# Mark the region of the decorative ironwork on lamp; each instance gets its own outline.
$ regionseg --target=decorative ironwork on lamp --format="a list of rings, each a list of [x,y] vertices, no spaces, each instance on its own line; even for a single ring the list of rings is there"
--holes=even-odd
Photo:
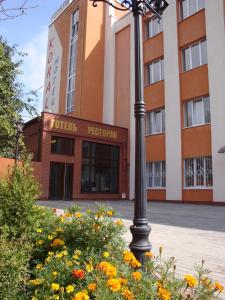
[[[135,124],[135,192],[134,215],[133,224],[130,228],[133,238],[129,246],[131,250],[139,261],[144,265],[145,252],[150,251],[151,249],[151,245],[148,238],[151,228],[147,216],[147,205],[146,182],[146,165],[145,142],[145,106],[143,92],[143,54],[142,21],[142,15],[146,15],[150,11],[160,19],[163,12],[168,5],[168,2],[164,0],[122,0],[116,4],[115,4],[114,0],[90,0],[95,8],[99,2],[106,3],[118,10],[125,11],[132,11],[134,19],[134,45],[135,67],[135,102],[134,106]]]

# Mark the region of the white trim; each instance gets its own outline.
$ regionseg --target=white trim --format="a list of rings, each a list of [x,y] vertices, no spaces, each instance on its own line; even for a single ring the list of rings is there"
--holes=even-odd
[[[182,162],[181,139],[181,126],[180,83],[179,78],[180,76],[178,59],[179,55],[177,25],[177,10],[176,1],[172,0],[169,0],[169,5],[164,14],[164,32],[163,36],[164,40],[164,62],[165,68],[164,72],[165,80],[164,82],[165,86],[165,116],[166,132],[165,136],[166,146],[165,144],[166,152],[166,200],[173,200],[182,201]]]
[[[211,102],[211,126],[212,148],[213,179],[213,201],[220,202],[225,202],[225,155],[218,154],[218,150],[225,145],[225,137],[224,133],[225,123],[224,113],[225,109],[224,94],[225,72],[225,45],[224,6],[224,0],[218,0],[214,1],[210,0],[205,0],[206,29],[207,39],[208,60],[209,90]]]

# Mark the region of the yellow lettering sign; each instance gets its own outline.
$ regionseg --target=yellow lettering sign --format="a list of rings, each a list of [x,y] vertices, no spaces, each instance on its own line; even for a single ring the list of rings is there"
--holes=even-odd
[[[64,121],[60,120],[53,120],[51,126],[52,128],[59,129],[67,131],[77,132],[78,129],[75,123],[71,122]]]
[[[104,137],[106,138],[117,139],[117,131],[113,130],[103,129],[95,127],[89,126],[88,127],[88,131],[87,129],[88,134],[96,136]]]

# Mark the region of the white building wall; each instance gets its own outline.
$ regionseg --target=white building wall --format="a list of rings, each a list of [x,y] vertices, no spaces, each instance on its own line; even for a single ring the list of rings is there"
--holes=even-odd
[[[225,39],[224,16],[224,0],[205,0],[206,8],[206,22],[207,42],[208,60],[209,82],[209,86],[211,110],[211,123],[212,145],[213,178],[213,201],[225,201],[225,154],[218,154],[218,150],[223,146],[225,146]]]
[[[169,6],[165,11],[163,17],[164,54],[165,70],[165,112],[166,134],[166,200],[182,200],[182,163],[181,140],[181,123],[180,100],[179,64],[178,61],[178,44],[177,21],[177,14],[176,1],[169,0]]]

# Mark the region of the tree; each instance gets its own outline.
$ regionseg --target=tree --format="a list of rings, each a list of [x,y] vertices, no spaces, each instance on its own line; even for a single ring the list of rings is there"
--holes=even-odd
[[[29,1],[27,0],[21,0],[21,4],[19,6],[15,6],[11,3],[15,1],[0,0],[0,20],[4,20],[13,19],[23,15],[26,14],[26,11],[37,7],[37,5],[31,6],[29,5]]]
[[[25,54],[18,51],[16,46],[9,46],[6,40],[5,41],[1,35],[0,37],[0,156],[5,157],[14,157],[15,149],[16,130],[15,125],[16,121],[21,117],[21,113],[25,111],[32,115],[36,114],[35,103],[37,99],[37,95],[36,91],[26,92],[25,86],[19,81],[18,77],[21,73],[19,68],[22,62],[22,58]],[[15,61],[15,56],[19,57],[19,60]]]

